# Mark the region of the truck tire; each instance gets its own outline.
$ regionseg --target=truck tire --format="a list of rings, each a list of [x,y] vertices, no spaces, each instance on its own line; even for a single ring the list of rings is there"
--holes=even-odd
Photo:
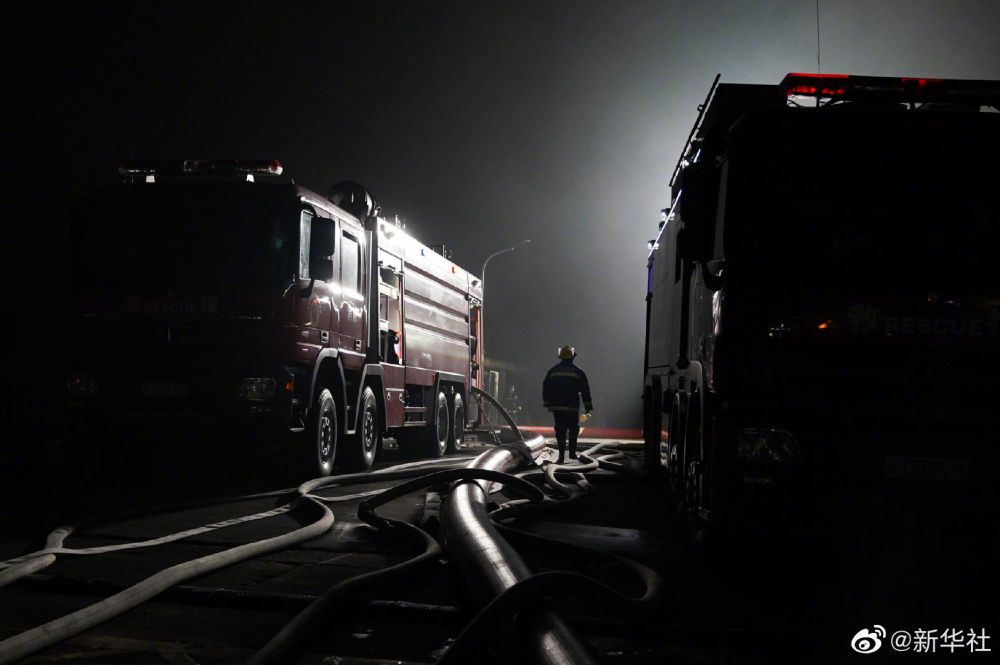
[[[656,481],[662,480],[664,468],[661,459],[661,444],[662,392],[648,387],[644,393],[644,466],[649,478]]]
[[[466,424],[464,403],[460,394],[456,393],[454,396],[451,407],[451,418],[446,452],[451,453],[456,452],[463,439],[465,424]]]
[[[701,417],[699,395],[695,393],[691,395],[684,426],[685,430],[683,445],[683,452],[685,501],[689,518],[694,522],[700,521],[698,516],[702,507],[705,464],[704,454],[701,438]]]
[[[703,444],[701,413],[697,394],[693,394],[688,412],[684,451],[684,457],[686,468],[686,502],[687,532],[693,550],[698,557],[710,561],[713,566],[723,564],[724,550],[719,547],[721,534],[715,523],[717,516],[706,519],[702,517],[705,501],[705,487],[710,482],[709,475],[712,470],[708,465],[707,452]]]
[[[337,453],[337,446],[339,435],[339,426],[337,414],[337,407],[331,392],[324,388],[319,391],[309,418],[306,441],[304,442],[302,472],[310,477],[328,476],[332,473],[334,461]]]
[[[365,387],[362,397],[356,432],[345,437],[345,445],[342,451],[346,468],[352,471],[364,471],[369,469],[373,464],[380,441],[380,429],[379,425],[376,399],[371,387]]]
[[[450,417],[447,400],[444,392],[439,392],[431,413],[431,424],[422,431],[423,439],[424,456],[431,457],[440,457],[447,452],[451,428],[450,423]]]
[[[686,482],[686,476],[684,456],[684,436],[685,432],[684,411],[679,398],[675,398],[671,411],[668,426],[667,478],[670,497],[675,516],[681,516],[685,514]]]

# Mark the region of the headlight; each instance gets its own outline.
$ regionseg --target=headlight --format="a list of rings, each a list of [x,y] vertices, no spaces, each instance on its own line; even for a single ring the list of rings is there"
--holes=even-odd
[[[801,461],[801,457],[798,444],[794,436],[790,432],[771,429],[744,429],[739,432],[738,445],[739,458],[744,462],[753,462],[782,465],[792,465],[797,464]]]
[[[99,393],[98,386],[94,375],[79,373],[69,374],[67,381],[67,390],[69,394],[78,397],[96,397]]]
[[[276,392],[276,380],[273,378],[255,378],[251,377],[242,379],[239,393],[241,398],[248,401],[268,401],[272,400]]]

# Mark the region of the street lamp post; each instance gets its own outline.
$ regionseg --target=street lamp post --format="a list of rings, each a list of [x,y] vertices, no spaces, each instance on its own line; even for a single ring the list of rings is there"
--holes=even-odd
[[[530,244],[530,239],[527,239],[520,241],[514,245],[493,253],[485,260],[481,270],[481,278],[485,286],[485,271],[488,264],[493,258],[499,255],[513,251],[518,247],[525,244]]]
[[[483,288],[483,299],[485,303],[485,273],[488,263],[495,257],[506,253],[513,252],[516,248],[526,244],[530,244],[530,239],[526,239],[518,242],[511,246],[495,252],[487,257],[483,264],[480,275]],[[480,313],[480,326],[481,326],[479,343],[480,347],[480,352],[483,359],[483,371],[486,372],[485,335],[485,306]],[[494,395],[493,396],[499,400],[499,395]]]

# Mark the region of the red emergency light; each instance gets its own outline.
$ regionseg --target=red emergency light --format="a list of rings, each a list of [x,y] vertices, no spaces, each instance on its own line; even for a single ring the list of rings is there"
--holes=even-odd
[[[982,80],[863,76],[836,74],[820,74],[788,73],[778,87],[789,97],[803,96],[834,101],[861,101],[965,104],[996,107],[1000,101],[1000,81]]]
[[[842,81],[849,78],[849,75],[833,74],[818,74],[814,75],[795,73],[791,73],[786,76],[781,85],[783,90],[787,96],[799,95],[810,96],[821,96],[825,97],[845,94],[846,89]]]

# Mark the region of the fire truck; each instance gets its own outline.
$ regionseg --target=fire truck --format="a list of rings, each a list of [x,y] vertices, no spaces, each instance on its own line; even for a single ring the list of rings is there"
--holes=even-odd
[[[1000,81],[791,74],[777,85],[712,84],[671,179],[671,205],[662,211],[658,234],[649,244],[644,386],[644,438],[648,471],[666,480],[679,513],[703,541],[721,543],[766,523],[787,525],[817,519],[824,510],[849,520],[869,512],[875,498],[895,489],[918,486],[925,496],[983,498],[998,478],[997,454],[1000,299],[1000,235],[996,191],[1000,145]]]
[[[276,160],[190,161],[174,163],[125,163],[119,167],[121,179],[82,198],[72,212],[71,260],[77,305],[68,363],[69,424],[101,433],[139,427],[178,432],[204,426],[277,437],[290,447],[288,457],[301,474],[328,475],[335,468],[361,470],[371,467],[386,434],[417,456],[438,456],[457,448],[467,424],[471,390],[480,384],[482,281],[409,235],[398,221],[382,217],[369,192],[355,183],[339,183],[325,197],[289,181]]]

